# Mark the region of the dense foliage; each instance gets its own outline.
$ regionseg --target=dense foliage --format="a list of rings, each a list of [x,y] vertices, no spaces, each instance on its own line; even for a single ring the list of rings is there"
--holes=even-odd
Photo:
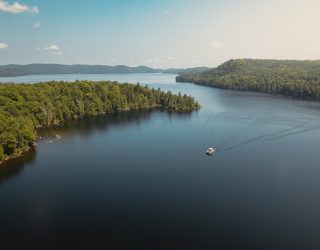
[[[199,105],[192,97],[179,94],[175,95],[170,92],[166,92],[138,85],[128,84],[120,84],[116,82],[101,82],[77,81],[75,82],[52,82],[32,84],[0,84],[0,161],[9,157],[18,155],[24,150],[29,148],[35,141],[37,137],[36,128],[42,126],[49,126],[55,124],[59,124],[64,121],[89,116],[95,116],[101,114],[155,107],[161,107],[167,110],[176,111],[190,111],[199,108]]]
[[[241,90],[256,91],[270,93],[275,93],[293,96],[318,98],[320,95],[320,61],[305,61],[283,60],[266,60],[244,59],[237,59],[235,60],[230,60],[211,70],[198,74],[184,74],[177,77],[177,81],[186,82],[193,82],[197,84],[213,86],[213,87],[237,90]]]

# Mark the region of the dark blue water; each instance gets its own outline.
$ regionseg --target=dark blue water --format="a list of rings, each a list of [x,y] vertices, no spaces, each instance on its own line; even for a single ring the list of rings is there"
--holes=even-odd
[[[0,169],[0,243],[3,249],[15,248],[26,249],[78,249],[82,247],[91,249],[320,249],[320,213],[320,103],[254,93],[228,91],[182,83],[174,83],[174,75],[156,74],[113,75],[112,80],[140,82],[149,86],[193,95],[202,105],[202,110],[188,114],[178,114],[159,111],[128,112],[69,122],[60,127],[45,129],[40,132],[43,136],[35,150],[23,158],[11,162]],[[55,79],[106,79],[106,75],[59,75],[48,77],[34,76],[24,77],[23,81]],[[218,152],[212,157],[205,156],[207,146],[217,146]],[[63,138],[56,139],[57,134]]]

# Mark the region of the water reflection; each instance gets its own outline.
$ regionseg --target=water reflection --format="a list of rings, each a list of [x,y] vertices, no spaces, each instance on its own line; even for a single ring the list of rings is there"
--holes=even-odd
[[[142,111],[123,112],[114,114],[103,115],[70,121],[64,123],[60,126],[56,126],[45,128],[39,129],[39,135],[45,139],[52,138],[56,136],[57,134],[62,135],[65,137],[67,136],[78,135],[86,137],[92,133],[96,131],[104,131],[109,129],[113,127],[125,126],[129,126],[133,124],[139,124],[149,119],[153,110],[144,110]]]
[[[97,131],[105,131],[114,127],[121,128],[129,127],[133,124],[139,127],[143,123],[151,119],[153,123],[158,116],[152,116],[152,114],[162,114],[171,120],[174,119],[185,121],[185,120],[190,119],[194,112],[169,112],[158,109],[153,110],[144,110],[124,112],[112,114],[102,115],[94,117],[87,118],[69,121],[62,124],[63,125],[44,128],[39,129],[38,133],[42,137],[39,143],[40,143],[49,139],[54,138],[58,135],[65,137],[69,137],[74,135],[78,135],[86,137],[93,133]]]
[[[20,157],[15,159],[13,159],[3,164],[0,168],[0,184],[4,181],[11,178],[16,177],[22,172],[27,165],[35,160],[36,156],[36,152],[35,148],[32,148],[31,150]]]
[[[167,112],[162,110],[157,109],[155,110],[146,110],[123,112],[114,114],[102,115],[95,117],[74,120],[66,122],[59,126],[48,127],[39,129],[38,133],[41,138],[36,142],[37,146],[17,159],[13,159],[1,166],[0,171],[0,183],[7,179],[12,178],[20,174],[24,170],[27,165],[35,160],[37,155],[37,147],[41,147],[43,144],[55,142],[61,138],[71,137],[75,136],[88,137],[93,133],[99,131],[106,131],[114,127],[119,128],[131,127],[133,124],[139,128],[142,124],[148,121],[154,122],[159,118],[159,114],[163,115],[168,118],[164,120],[169,122],[173,119],[182,120],[190,119],[193,114],[188,112],[182,113]],[[165,125],[169,125],[166,121]]]

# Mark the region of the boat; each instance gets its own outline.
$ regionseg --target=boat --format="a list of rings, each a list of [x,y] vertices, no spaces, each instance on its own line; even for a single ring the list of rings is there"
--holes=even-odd
[[[216,148],[213,147],[209,147],[206,152],[207,155],[211,156],[216,152]]]

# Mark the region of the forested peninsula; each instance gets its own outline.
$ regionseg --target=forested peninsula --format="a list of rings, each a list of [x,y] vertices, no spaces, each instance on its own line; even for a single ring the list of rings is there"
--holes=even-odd
[[[234,60],[230,60],[213,69],[197,74],[181,74],[175,79],[179,82],[190,82],[201,85],[205,85],[219,88],[236,90],[253,91],[293,96],[298,97],[305,97],[318,99],[320,95],[320,60],[296,61],[298,60],[269,60],[247,59],[236,59]]]
[[[32,147],[37,139],[37,128],[45,126],[58,125],[65,121],[74,119],[124,111],[134,110],[159,107],[169,111],[190,111],[201,108],[199,104],[193,97],[179,94],[175,95],[170,92],[164,92],[159,89],[155,89],[127,83],[123,84],[108,81],[94,82],[90,81],[62,82],[54,81],[50,82],[31,84],[0,84],[0,163],[20,155]]]

